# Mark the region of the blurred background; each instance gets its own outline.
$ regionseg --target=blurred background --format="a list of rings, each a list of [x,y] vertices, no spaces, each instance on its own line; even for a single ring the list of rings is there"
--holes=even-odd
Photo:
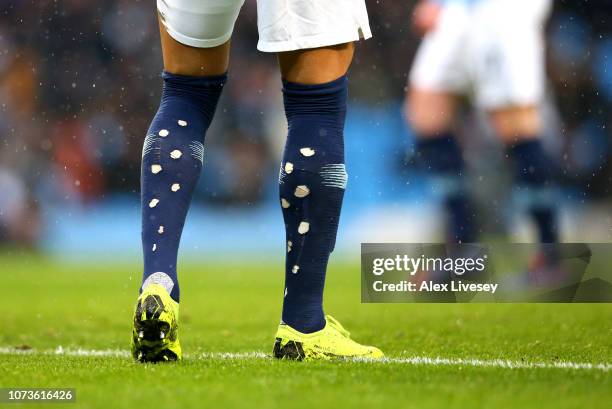
[[[162,65],[155,8],[153,1],[123,0],[69,0],[5,1],[0,1],[0,243],[5,249],[27,247],[64,257],[99,255],[140,257],[139,172],[144,135],[159,103]],[[401,108],[407,75],[420,39],[409,28],[414,1],[367,1],[374,38],[358,45],[351,72],[350,104],[346,132],[347,166],[349,180],[338,243],[340,252],[359,252],[359,242],[405,241],[426,242],[443,238],[441,211],[424,178],[412,162],[414,138],[403,120]],[[198,256],[237,250],[283,256],[284,235],[277,195],[277,174],[286,128],[281,97],[281,83],[275,56],[257,52],[256,1],[247,0],[237,24],[233,40],[229,80],[206,140],[205,167],[186,226],[181,252]],[[555,158],[564,241],[607,242],[612,240],[612,130],[609,125],[612,115],[612,3],[605,0],[573,1],[555,1],[555,10],[547,28],[550,94],[543,113],[547,126],[547,148]],[[513,204],[502,150],[479,114],[466,106],[459,124],[473,178],[486,239],[532,241],[530,226]]]

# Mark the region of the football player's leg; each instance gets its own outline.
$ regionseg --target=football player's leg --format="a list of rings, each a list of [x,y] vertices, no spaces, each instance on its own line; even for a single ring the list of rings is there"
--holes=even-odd
[[[457,108],[457,94],[461,91],[463,79],[456,69],[451,67],[456,59],[454,52],[455,46],[454,29],[447,33],[442,25],[446,20],[439,22],[441,32],[435,31],[428,34],[420,48],[411,71],[409,88],[404,109],[405,116],[416,137],[416,148],[419,165],[429,174],[435,194],[441,198],[448,218],[446,239],[451,242],[469,243],[476,240],[476,229],[473,208],[464,179],[465,165],[461,149],[453,131],[453,124]]]
[[[541,139],[542,127],[539,110],[545,94],[545,62],[543,38],[543,23],[550,5],[550,0],[538,0],[517,9],[511,3],[504,3],[503,7],[495,8],[483,15],[496,24],[486,26],[487,30],[479,33],[480,37],[489,39],[482,46],[481,57],[476,65],[479,84],[476,95],[479,104],[490,113],[491,124],[506,146],[507,156],[512,160],[519,199],[535,221],[539,234],[539,239],[545,243],[553,243],[558,241],[557,223],[554,200],[552,193],[552,163],[545,150]]]
[[[467,19],[467,12],[464,6],[450,2],[442,11],[434,30],[428,33],[420,46],[411,70],[409,85],[405,106],[405,116],[417,140],[416,147],[419,163],[429,175],[435,193],[440,196],[448,216],[447,239],[452,242],[473,242],[476,238],[476,229],[473,208],[464,179],[464,162],[461,149],[453,133],[453,123],[456,111],[457,96],[465,91],[467,76],[465,71],[462,51]]]
[[[177,277],[177,253],[185,219],[202,166],[204,149],[204,136],[213,118],[216,106],[226,80],[229,50],[229,38],[243,0],[224,2],[220,8],[217,1],[159,0],[158,5],[164,66],[161,102],[147,133],[143,146],[141,176],[142,237],[144,263],[141,293],[136,307],[132,348],[134,356],[141,360],[180,359],[180,348],[177,337],[178,304],[180,295]]]
[[[280,171],[280,199],[286,230],[287,249],[285,269],[285,290],[281,324],[278,331],[274,351],[275,357],[297,359],[320,359],[353,356],[378,358],[383,355],[377,348],[361,345],[352,340],[340,324],[323,312],[323,294],[328,260],[334,248],[347,178],[345,167],[343,135],[348,91],[347,71],[353,56],[353,43],[348,43],[324,48],[279,53],[279,58],[283,79],[283,96],[289,129]]]
[[[416,147],[418,163],[428,174],[435,194],[442,198],[447,217],[447,240],[451,242],[469,243],[476,240],[476,227],[474,211],[465,182],[464,174],[465,166],[461,148],[453,132],[453,119],[456,107],[456,97],[451,94],[439,92],[422,90],[413,85],[409,92],[406,105],[406,117],[417,139]]]
[[[553,194],[552,167],[552,162],[545,150],[540,137],[541,129],[539,112],[537,106],[518,106],[494,110],[490,113],[491,121],[497,133],[502,139],[506,147],[507,156],[512,162],[514,170],[514,179],[519,200],[526,209],[534,221],[538,231],[539,239],[542,243],[558,243],[558,233],[557,218]]]
[[[289,127],[280,173],[280,197],[286,229],[287,248],[286,265],[286,288],[282,318],[284,322],[301,332],[307,333],[320,330],[326,325],[322,305],[323,291],[328,260],[334,246],[347,176],[344,163],[344,146],[343,135],[348,88],[347,71],[353,55],[353,45],[349,43],[333,47],[280,53],[279,58],[283,79],[284,104]]]
[[[159,0],[158,4],[161,40],[164,64],[162,97],[159,108],[151,124],[144,142],[141,179],[142,209],[142,236],[144,259],[143,288],[151,282],[163,284],[175,301],[179,301],[179,288],[176,276],[177,253],[182,230],[192,193],[201,172],[204,137],[213,117],[225,81],[229,55],[229,39],[242,1],[226,2],[223,8],[215,7],[214,1],[173,0]]]
[[[344,128],[348,89],[347,72],[354,53],[353,41],[370,36],[364,1],[344,0],[333,2],[322,0],[306,2],[295,0],[263,0],[258,2],[258,20],[260,31],[259,50],[278,53],[283,82],[284,105],[288,123],[288,134],[280,171],[280,199],[286,230],[287,249],[285,271],[285,290],[281,325],[277,333],[274,351],[275,357],[298,359],[356,356],[377,358],[383,355],[378,349],[361,345],[353,341],[339,323],[323,313],[323,292],[328,261],[334,248],[347,176],[344,160]]]

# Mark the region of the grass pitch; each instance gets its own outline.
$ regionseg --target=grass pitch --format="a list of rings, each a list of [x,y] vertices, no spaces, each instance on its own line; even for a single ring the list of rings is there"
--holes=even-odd
[[[78,403],[59,406],[91,408],[188,407],[309,408],[345,407],[458,408],[608,408],[612,398],[612,305],[443,304],[361,305],[359,265],[332,263],[326,288],[326,311],[340,320],[358,341],[379,346],[392,360],[385,363],[357,362],[310,363],[280,362],[255,352],[270,353],[280,312],[283,290],[282,263],[256,259],[226,263],[182,263],[181,268],[181,339],[186,360],[171,364],[138,364],[123,355],[129,346],[132,311],[140,281],[139,264],[111,260],[61,263],[35,255],[7,255],[0,257],[2,321],[0,327],[0,387],[75,387]],[[608,365],[594,368],[559,367],[560,362]],[[101,349],[111,356],[91,356]],[[59,346],[70,353],[56,354]],[[13,348],[26,350],[18,354]]]

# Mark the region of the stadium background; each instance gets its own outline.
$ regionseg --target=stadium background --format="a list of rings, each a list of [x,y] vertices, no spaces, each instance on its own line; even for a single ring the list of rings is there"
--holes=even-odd
[[[141,365],[128,358],[133,309],[141,274],[139,172],[142,141],[159,101],[161,60],[153,0],[25,0],[0,2],[0,275],[2,282],[0,333],[0,387],[75,387],[78,408],[135,408],[152,401],[164,408],[239,407],[291,408],[386,407],[419,408],[607,408],[612,398],[611,304],[360,304],[359,243],[363,241],[425,241],[442,239],[441,214],[423,176],[412,163],[413,137],[402,121],[401,106],[407,73],[419,40],[408,28],[413,1],[367,0],[374,39],[359,44],[352,70],[346,140],[349,181],[336,256],[332,258],[326,284],[325,309],[350,329],[355,340],[380,347],[390,359],[383,362],[315,362],[304,364],[268,359],[280,312],[283,288],[284,233],[277,198],[278,165],[285,132],[280,90],[281,84],[274,56],[256,52],[255,0],[247,0],[235,30],[229,82],[206,141],[205,168],[181,247],[181,339],[186,359],[178,365]],[[547,31],[551,93],[544,114],[547,122],[546,145],[556,160],[565,240],[612,242],[610,116],[612,112],[611,7],[606,0],[558,1]],[[459,123],[487,240],[530,240],[528,225],[512,202],[501,150],[477,113],[465,108]]]
[[[133,260],[140,258],[139,171],[142,140],[159,101],[161,60],[156,18],[152,2],[127,0],[104,1],[60,0],[2,2],[0,19],[0,242],[37,249],[62,257],[122,255]],[[246,251],[277,258],[283,256],[283,228],[277,201],[277,172],[285,131],[278,71],[275,56],[258,52],[255,1],[247,0],[240,15],[233,39],[229,81],[206,141],[205,167],[187,223],[181,251],[202,259],[226,251]],[[359,43],[351,73],[350,103],[346,140],[349,181],[339,240],[339,251],[356,254],[362,241],[432,241],[441,239],[440,211],[422,176],[411,162],[413,138],[402,119],[401,106],[407,74],[419,40],[410,30],[412,2],[370,1],[368,5],[374,39]],[[551,97],[543,113],[547,126],[547,147],[556,159],[564,241],[609,241],[612,237],[610,204],[612,169],[611,157],[612,73],[611,6],[605,0],[584,2],[558,1],[547,30]],[[480,220],[489,238],[506,237],[516,241],[530,241],[529,226],[512,204],[501,151],[477,112],[466,109],[459,123],[482,216]]]

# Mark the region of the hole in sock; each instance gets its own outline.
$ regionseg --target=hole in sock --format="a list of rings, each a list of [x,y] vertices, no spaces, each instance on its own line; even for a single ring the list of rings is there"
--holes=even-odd
[[[307,196],[310,192],[309,188],[305,185],[298,185],[295,190],[294,195],[299,198],[303,198]]]
[[[315,150],[309,147],[305,147],[300,149],[300,152],[303,156],[308,157],[312,156],[315,154]]]
[[[309,230],[309,223],[304,221],[300,223],[298,229],[298,233],[302,234],[306,234]]]

